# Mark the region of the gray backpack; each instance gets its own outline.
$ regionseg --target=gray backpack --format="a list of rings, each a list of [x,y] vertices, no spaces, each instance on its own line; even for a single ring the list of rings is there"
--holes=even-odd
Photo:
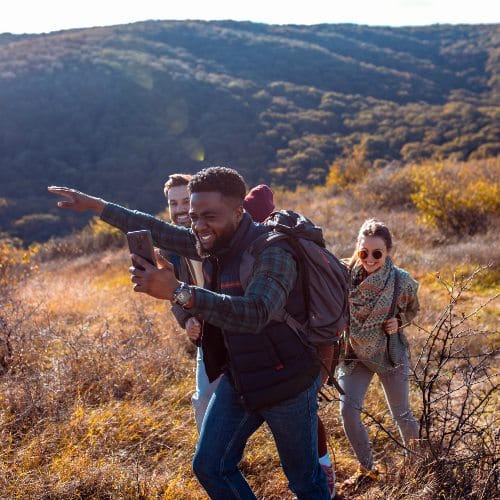
[[[294,318],[283,308],[273,320],[287,323],[303,342],[313,346],[332,345],[338,343],[348,322],[348,286],[349,280],[347,267],[326,248],[321,228],[302,215],[292,211],[281,210],[271,214],[264,224],[269,228],[269,232],[257,238],[243,256],[240,267],[240,280],[244,289],[250,280],[255,258],[268,246],[284,239],[294,250],[299,269],[299,277],[303,282],[303,289],[307,311],[307,319],[304,324]]]

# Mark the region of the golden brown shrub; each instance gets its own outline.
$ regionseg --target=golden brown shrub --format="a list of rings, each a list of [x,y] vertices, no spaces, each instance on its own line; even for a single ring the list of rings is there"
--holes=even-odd
[[[416,188],[411,198],[420,214],[421,220],[425,223],[438,228],[446,234],[467,234],[471,235],[485,230],[493,219],[500,214],[500,158],[496,159],[463,163],[452,162],[426,163],[421,165],[413,171],[413,180]]]

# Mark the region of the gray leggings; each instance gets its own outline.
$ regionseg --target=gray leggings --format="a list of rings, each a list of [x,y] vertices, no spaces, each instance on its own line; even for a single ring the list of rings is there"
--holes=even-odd
[[[373,469],[373,458],[367,430],[361,421],[361,410],[366,393],[374,374],[374,372],[358,361],[352,373],[339,379],[339,383],[346,395],[340,395],[340,408],[345,433],[361,465],[367,469]],[[409,361],[406,355],[401,364],[388,372],[378,375],[383,387],[386,399],[392,416],[396,422],[404,444],[408,446],[410,440],[418,438],[419,432],[419,426],[409,406]]]

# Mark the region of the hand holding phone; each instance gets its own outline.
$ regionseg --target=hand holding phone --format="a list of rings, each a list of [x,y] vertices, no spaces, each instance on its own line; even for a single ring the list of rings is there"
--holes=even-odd
[[[129,271],[131,275],[131,280],[134,285],[134,291],[147,294],[158,299],[169,300],[173,300],[174,293],[179,287],[181,283],[176,278],[173,264],[164,259],[159,255],[157,263],[151,235],[149,230],[127,232],[127,239],[130,251],[138,259],[144,260],[151,263],[153,266],[146,269],[138,263],[132,257],[133,267]]]
[[[155,259],[153,243],[151,233],[149,230],[131,231],[127,233],[127,239],[130,253],[138,255],[150,262],[151,264],[156,266],[156,259]],[[144,270],[143,266],[140,265],[133,261],[134,266],[138,269]]]

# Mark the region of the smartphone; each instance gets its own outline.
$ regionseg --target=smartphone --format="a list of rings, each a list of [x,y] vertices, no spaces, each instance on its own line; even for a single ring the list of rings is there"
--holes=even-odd
[[[130,252],[131,253],[138,255],[149,261],[152,265],[156,265],[155,260],[153,242],[150,230],[139,230],[137,231],[132,231],[127,233],[127,239]],[[139,269],[144,270],[144,267],[133,261],[134,266]]]

